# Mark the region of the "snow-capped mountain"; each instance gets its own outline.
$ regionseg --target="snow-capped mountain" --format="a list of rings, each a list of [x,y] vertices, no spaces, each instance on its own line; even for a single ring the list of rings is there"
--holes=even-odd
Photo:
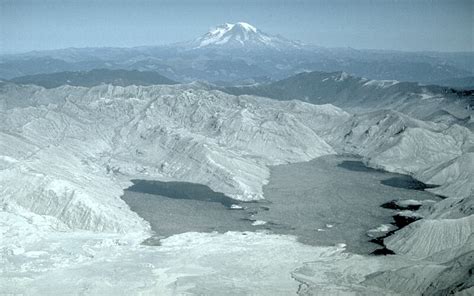
[[[193,41],[192,44],[193,48],[237,48],[250,50],[261,49],[259,50],[266,49],[280,50],[289,49],[300,49],[303,45],[297,42],[288,40],[280,36],[276,36],[270,35],[245,22],[238,22],[233,24],[227,23],[217,26],[202,36]]]
[[[175,81],[184,82],[203,80],[223,85],[252,84],[282,79],[304,71],[322,71],[326,72],[343,71],[354,75],[371,79],[419,82],[426,84],[433,84],[433,82],[473,77],[471,62],[474,56],[472,53],[446,53],[433,56],[421,53],[363,50],[348,48],[324,48],[287,39],[278,35],[271,35],[247,23],[240,22],[233,24],[225,24],[212,29],[202,36],[169,45],[128,48],[73,48],[8,55],[0,55],[0,78],[7,79],[31,75],[69,71],[89,71],[93,69],[118,69],[148,71],[153,71]]]

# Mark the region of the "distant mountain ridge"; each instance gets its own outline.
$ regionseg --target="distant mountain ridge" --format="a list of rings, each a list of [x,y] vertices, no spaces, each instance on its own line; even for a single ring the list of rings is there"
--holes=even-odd
[[[192,40],[163,46],[146,46],[131,48],[71,48],[0,56],[0,78],[7,79],[28,75],[70,71],[89,71],[93,69],[119,69],[157,72],[175,81],[187,82],[203,80],[224,85],[250,84],[258,82],[282,79],[304,71],[321,71],[326,72],[343,71],[361,77],[380,80],[394,80],[416,82],[427,84],[473,76],[474,72],[474,52],[455,53],[409,52],[374,50],[361,50],[350,48],[325,48],[290,40],[278,35],[271,35],[250,24],[243,22],[228,23],[216,27],[205,34]]]
[[[218,89],[233,95],[254,95],[281,100],[300,100],[316,104],[330,104],[355,112],[371,110],[393,109],[423,120],[427,119],[434,113],[444,109],[452,117],[451,121],[463,120],[473,114],[474,104],[474,93],[467,91],[460,91],[447,87],[432,85],[427,86],[412,82],[402,82],[394,80],[372,80],[354,76],[344,72],[334,72],[330,73],[316,71],[312,72],[304,72],[275,82],[248,86],[222,87]]]
[[[456,123],[466,126],[474,126],[471,118],[474,108],[474,92],[467,90],[458,90],[448,87],[432,85],[422,85],[412,82],[402,82],[394,80],[372,80],[351,75],[345,72],[324,72],[315,71],[300,73],[278,81],[242,86],[221,86],[205,83],[199,84],[206,89],[216,89],[234,95],[253,95],[280,100],[299,100],[315,104],[332,104],[353,113],[364,112],[371,110],[393,109],[419,119],[433,121],[442,121],[449,124]],[[152,71],[120,70],[97,69],[90,71],[68,72],[60,72],[49,74],[41,74],[14,78],[7,82],[12,82],[16,84],[33,84],[48,88],[54,88],[64,85],[89,87],[104,84],[120,86],[136,85],[141,86],[174,84],[178,83]]]
[[[110,84],[118,86],[141,85],[145,86],[150,85],[164,85],[177,84],[177,82],[167,78],[155,72],[148,71],[126,70],[95,69],[90,71],[79,71],[73,72],[69,71],[63,72],[58,72],[47,74],[41,74],[18,77],[10,80],[12,82],[19,84],[32,84],[42,86],[46,88],[54,88],[62,85],[81,86],[89,87],[104,84]]]

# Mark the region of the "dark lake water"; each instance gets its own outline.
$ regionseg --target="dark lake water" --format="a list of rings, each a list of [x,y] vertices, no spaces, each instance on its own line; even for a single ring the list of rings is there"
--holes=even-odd
[[[394,210],[379,206],[396,199],[436,200],[440,198],[423,190],[424,185],[408,176],[368,168],[357,158],[346,156],[326,156],[311,161],[272,167],[269,183],[264,188],[265,201],[245,203],[234,200],[204,185],[182,182],[167,182],[140,180],[133,180],[134,185],[126,190],[123,198],[132,209],[149,222],[157,235],[146,243],[156,244],[159,238],[190,231],[204,232],[249,231],[257,231],[266,230],[274,233],[295,235],[302,243],[314,245],[332,245],[340,243],[346,244],[349,251],[365,254],[372,252],[381,246],[370,242],[366,234],[369,229],[393,222]],[[255,221],[266,221],[265,225]],[[243,209],[233,209],[237,205]]]
[[[261,228],[252,224],[251,216],[253,212],[247,206],[243,209],[233,209],[243,206],[241,202],[230,198],[222,193],[214,191],[205,185],[183,182],[166,182],[143,180],[131,180],[134,184],[126,190],[122,197],[133,210],[150,223],[158,238],[185,232],[209,232],[216,231],[220,232],[233,231],[252,231]],[[254,211],[262,210],[259,203],[245,203],[251,205]],[[156,237],[151,242],[157,242]]]
[[[239,202],[228,197],[222,193],[214,191],[207,186],[199,184],[184,182],[166,182],[142,180],[131,180],[134,184],[126,190],[130,191],[144,193],[175,199],[196,200],[198,201],[219,203],[226,207],[230,208],[232,204],[238,203]]]

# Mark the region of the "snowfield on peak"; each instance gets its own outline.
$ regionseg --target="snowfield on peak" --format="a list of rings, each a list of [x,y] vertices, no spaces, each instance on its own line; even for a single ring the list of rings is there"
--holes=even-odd
[[[287,49],[299,49],[301,44],[286,39],[280,36],[273,36],[265,33],[250,24],[243,22],[238,22],[234,24],[226,23],[212,29],[207,33],[192,42],[192,48],[220,47],[227,48],[243,48],[247,50],[264,49],[280,50]]]

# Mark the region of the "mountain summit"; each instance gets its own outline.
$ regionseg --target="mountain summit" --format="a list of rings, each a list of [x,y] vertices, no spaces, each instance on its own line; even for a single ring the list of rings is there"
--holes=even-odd
[[[278,50],[289,49],[296,49],[301,47],[301,44],[286,39],[280,36],[275,36],[267,34],[247,23],[243,22],[238,22],[234,24],[226,23],[214,28],[193,42],[193,48],[236,48],[249,49],[274,49]]]

